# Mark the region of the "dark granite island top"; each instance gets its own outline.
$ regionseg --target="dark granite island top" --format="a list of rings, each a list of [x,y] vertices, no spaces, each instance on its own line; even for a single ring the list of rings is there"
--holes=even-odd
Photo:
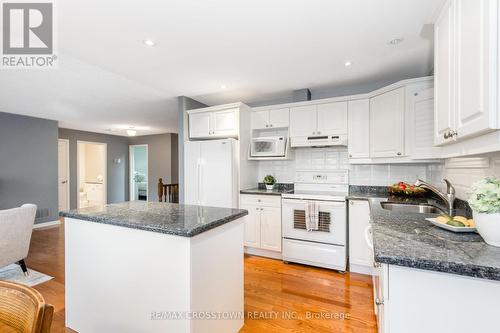
[[[359,191],[352,191],[347,199],[357,199],[368,200],[370,204],[371,223],[372,227],[375,262],[461,275],[500,281],[500,248],[491,246],[485,243],[477,233],[467,233],[459,234],[444,230],[431,224],[425,218],[438,216],[430,214],[405,213],[389,211],[382,208],[380,203],[384,201],[392,201],[397,200],[381,193],[370,191],[366,195]],[[410,205],[422,202],[438,206],[441,205],[433,199],[422,198],[403,200]],[[469,211],[458,211],[456,215],[470,215]]]
[[[82,220],[160,233],[188,237],[192,237],[247,215],[249,211],[237,209],[177,204],[170,203],[135,201],[103,205],[64,212],[60,212],[60,216]]]

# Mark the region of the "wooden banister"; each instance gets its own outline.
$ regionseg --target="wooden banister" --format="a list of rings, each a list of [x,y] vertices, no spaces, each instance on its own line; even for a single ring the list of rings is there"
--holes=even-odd
[[[158,194],[159,202],[161,202],[178,203],[179,185],[177,184],[163,184],[163,181],[161,177],[158,182]]]

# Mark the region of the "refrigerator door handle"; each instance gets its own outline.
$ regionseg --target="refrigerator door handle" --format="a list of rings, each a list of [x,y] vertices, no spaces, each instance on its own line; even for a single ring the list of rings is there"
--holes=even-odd
[[[200,160],[199,169],[199,187],[198,187],[200,199],[199,200],[199,204],[202,205],[204,201],[204,197],[203,180],[203,160]]]
[[[200,167],[201,169],[200,159],[197,160],[196,171],[196,175],[197,187],[196,192],[197,190],[196,196],[197,200],[197,204],[200,204]]]

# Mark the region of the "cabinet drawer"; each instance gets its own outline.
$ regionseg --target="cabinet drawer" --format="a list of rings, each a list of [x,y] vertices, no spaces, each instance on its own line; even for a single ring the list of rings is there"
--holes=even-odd
[[[281,196],[269,195],[262,195],[244,194],[246,195],[241,195],[241,205],[252,205],[265,206],[281,208]]]

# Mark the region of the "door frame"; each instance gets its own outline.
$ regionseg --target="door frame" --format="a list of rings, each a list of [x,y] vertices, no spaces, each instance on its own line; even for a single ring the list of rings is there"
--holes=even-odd
[[[150,183],[149,174],[149,149],[148,144],[136,144],[132,145],[129,145],[129,201],[135,201],[134,197],[135,187],[133,180],[134,164],[135,160],[133,155],[133,148],[138,147],[145,147],[146,149],[146,162],[147,184],[146,191],[147,201],[149,201],[149,181]]]
[[[69,149],[70,144],[70,140],[68,139],[58,139],[58,145],[60,141],[61,142],[65,142],[66,144],[66,158],[65,165],[66,163],[67,181],[67,186],[66,201],[67,199],[65,210],[69,210],[71,206],[70,200],[71,184],[70,179],[71,181],[70,168],[70,147]],[[58,196],[58,206],[60,201],[60,199]],[[58,183],[59,181],[59,172],[58,174]],[[58,153],[58,158],[60,158],[59,154]]]
[[[82,140],[77,140],[77,198],[76,196],[77,202],[77,208],[80,209],[79,185],[80,179],[80,160],[79,156],[80,150],[80,144],[91,144],[100,145],[104,146],[104,172],[103,176],[104,178],[103,182],[104,196],[104,203],[102,204],[107,204],[107,183],[108,175],[107,158],[108,154],[107,147],[107,143],[99,142],[86,141]]]

